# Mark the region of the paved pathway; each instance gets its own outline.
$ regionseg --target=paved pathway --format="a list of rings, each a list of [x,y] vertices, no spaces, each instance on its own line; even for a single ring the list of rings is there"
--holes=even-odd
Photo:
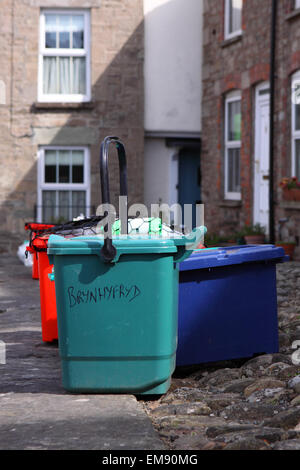
[[[166,448],[154,429],[141,404],[131,395],[77,395],[68,393],[62,388],[60,362],[57,344],[47,344],[42,342],[40,320],[39,283],[31,278],[31,269],[23,266],[16,256],[2,256],[0,263],[0,340],[6,343],[6,364],[0,364],[0,449],[15,450],[19,449],[114,450],[162,450]]]

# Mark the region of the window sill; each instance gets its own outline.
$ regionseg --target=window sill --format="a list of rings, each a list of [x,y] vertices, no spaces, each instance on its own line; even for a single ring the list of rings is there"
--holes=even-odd
[[[68,110],[86,110],[93,109],[95,105],[95,103],[91,101],[89,102],[69,103],[65,103],[43,102],[36,102],[32,104],[31,109],[32,112],[42,110],[59,110],[63,111]]]
[[[219,207],[232,208],[238,208],[242,207],[242,201],[240,200],[224,200],[219,203]]]
[[[300,210],[300,201],[282,201],[280,205],[282,208],[290,210]]]
[[[243,34],[241,33],[233,37],[223,40],[221,44],[221,47],[224,48],[241,41],[243,37]]]
[[[298,8],[294,10],[285,17],[286,21],[291,21],[296,18],[300,16],[300,8]]]

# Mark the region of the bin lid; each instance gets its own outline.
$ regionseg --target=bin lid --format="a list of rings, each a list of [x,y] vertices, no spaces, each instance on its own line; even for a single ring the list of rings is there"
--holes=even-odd
[[[47,251],[48,246],[48,242],[50,235],[51,234],[46,234],[48,235],[36,235],[31,242],[31,248],[35,251],[39,252],[40,251]],[[72,238],[72,235],[62,235],[58,238]]]
[[[52,224],[33,223],[25,223],[25,230],[40,231],[47,230],[55,226]]]
[[[247,263],[262,261],[286,261],[287,259],[284,250],[280,247],[272,245],[249,245],[241,246],[224,247],[213,249],[198,250],[193,252],[189,258],[180,263],[180,271],[187,271],[192,270],[226,266]]]
[[[195,246],[203,232],[204,226],[196,229],[187,237],[174,235],[174,237],[166,238],[145,234],[141,235],[134,234],[114,236],[112,240],[117,252],[114,262],[118,261],[119,257],[124,254],[159,254],[170,253],[174,254],[174,261],[179,262],[192,253]],[[67,238],[57,235],[50,235],[48,242],[48,255],[69,255],[92,254],[101,255],[101,249],[104,243],[104,239],[103,235],[83,236],[71,238]]]

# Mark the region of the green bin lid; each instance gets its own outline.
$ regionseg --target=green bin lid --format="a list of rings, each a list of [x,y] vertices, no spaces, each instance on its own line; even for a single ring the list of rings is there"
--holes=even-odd
[[[182,236],[174,235],[174,237],[164,238],[159,236],[143,235],[124,235],[114,236],[112,240],[113,244],[117,251],[117,254],[114,262],[118,261],[119,257],[124,254],[161,254],[170,253],[174,254],[174,261],[178,262],[181,261],[191,254],[200,238],[207,229],[204,227],[199,227],[192,232],[189,236]],[[71,238],[67,238],[57,235],[50,235],[48,242],[48,248],[47,253],[50,255],[101,255],[101,249],[104,243],[104,235],[83,236]]]

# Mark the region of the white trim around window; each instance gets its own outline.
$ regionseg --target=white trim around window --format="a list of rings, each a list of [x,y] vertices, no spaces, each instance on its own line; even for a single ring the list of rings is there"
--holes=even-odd
[[[85,192],[85,211],[84,216],[89,218],[90,214],[90,152],[88,147],[68,146],[44,146],[39,148],[38,152],[37,169],[37,178],[38,183],[37,192],[37,222],[46,222],[43,212],[43,191],[52,191],[55,193],[57,209],[56,207],[55,217],[59,218],[61,214],[59,212],[59,203],[57,199],[59,191],[65,191],[70,193],[71,196],[72,192]],[[83,175],[82,182],[78,183],[67,182],[63,183],[55,182],[46,182],[45,173],[45,155],[48,150],[51,151],[52,155],[56,155],[56,163],[53,164],[58,168],[59,163],[58,156],[59,151],[76,152],[83,155]],[[72,219],[72,209],[71,206],[67,216],[68,221]],[[56,181],[60,179],[57,175],[58,170],[56,168]],[[46,223],[52,223],[49,219]],[[72,205],[70,201],[70,206]],[[79,216],[80,214],[75,215]]]
[[[72,103],[90,101],[91,97],[90,52],[90,14],[88,10],[60,9],[42,9],[40,15],[39,54],[38,81],[38,102]],[[82,23],[83,39],[83,44],[79,45],[71,44],[73,38],[79,21]],[[46,31],[52,31],[55,45],[46,47]],[[61,48],[60,35],[61,30],[65,37],[70,35],[68,44],[63,44]],[[47,14],[49,18],[56,18],[56,25],[46,26],[46,20]],[[65,20],[71,18],[71,24],[66,27],[60,25]],[[49,91],[44,91],[47,89],[45,76],[46,70],[51,77],[47,81]],[[51,88],[57,90],[52,93]],[[51,86],[48,85],[51,80]]]
[[[292,76],[291,91],[291,107],[292,111],[291,122],[291,126],[292,130],[291,135],[291,141],[292,169],[292,177],[297,176],[300,180],[300,70]]]
[[[227,94],[225,98],[225,112],[224,135],[224,190],[225,188],[224,195],[226,200],[241,200],[240,175],[240,168],[241,164],[240,162],[241,140],[241,91],[234,91]],[[235,106],[240,111],[236,114],[230,117],[230,109]],[[237,135],[230,135],[235,132]],[[229,118],[233,116],[233,121]],[[231,126],[233,123],[233,129]]]
[[[233,38],[242,35],[242,14],[243,0],[225,0],[224,17],[224,32],[225,40]]]

